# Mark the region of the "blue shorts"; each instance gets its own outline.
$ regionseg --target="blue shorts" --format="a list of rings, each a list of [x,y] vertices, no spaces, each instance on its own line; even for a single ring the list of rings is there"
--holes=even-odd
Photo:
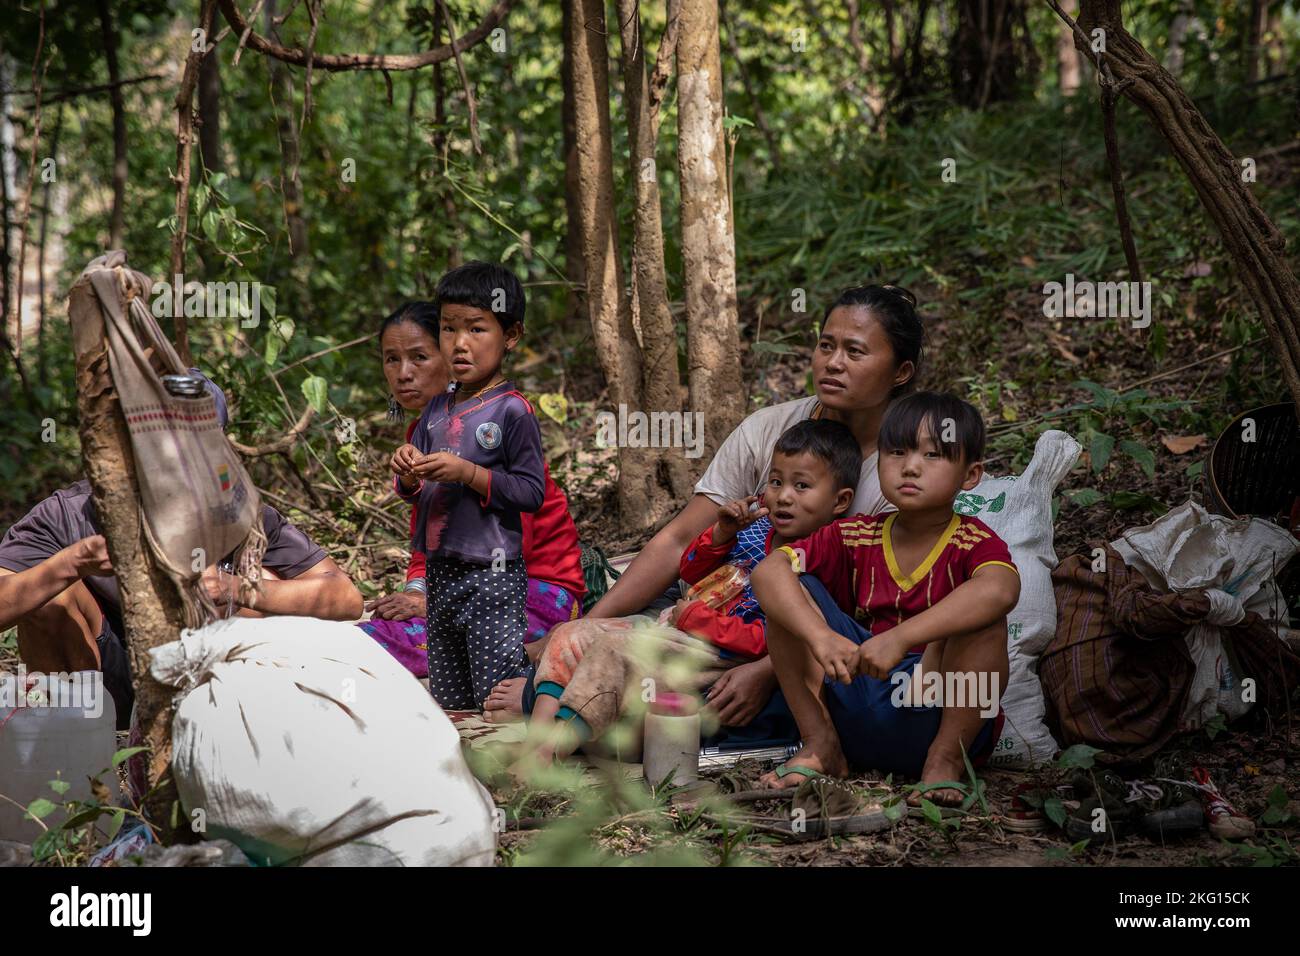
[[[889,681],[859,675],[849,686],[827,678],[824,685],[826,704],[850,767],[916,777],[920,776],[931,743],[937,734],[942,716],[942,708],[938,706],[897,706],[890,700],[897,686]],[[838,606],[821,581],[812,574],[801,574],[801,584],[818,605],[830,629],[860,645],[873,636]],[[968,752],[973,763],[979,762],[993,750],[996,718],[987,718]],[[911,672],[921,657],[921,653],[909,652],[890,672],[891,677],[899,671]]]

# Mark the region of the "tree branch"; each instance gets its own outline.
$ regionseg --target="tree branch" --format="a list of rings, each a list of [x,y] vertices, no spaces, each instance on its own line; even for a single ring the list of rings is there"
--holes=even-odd
[[[456,28],[450,12],[444,0],[436,0],[448,32],[449,44],[452,49],[457,70],[465,93],[469,118],[469,125],[472,145],[476,155],[482,156],[482,149],[479,135],[476,103],[471,84],[467,76],[456,41]]]
[[[314,415],[315,409],[309,404],[296,423],[283,435],[266,444],[259,446],[246,446],[228,436],[228,440],[232,447],[242,456],[251,458],[260,457],[272,454],[285,453],[291,450],[301,435],[306,431]]]
[[[240,11],[235,0],[216,0],[222,13],[235,31],[247,36],[247,45],[260,53],[293,65],[306,66],[309,61],[317,68],[332,72],[356,70],[399,71],[418,69],[453,58],[455,54],[469,49],[485,39],[503,21],[517,0],[498,0],[485,16],[478,26],[455,41],[417,54],[330,54],[312,53],[296,48],[287,48],[256,33]]]
[[[657,133],[659,125],[659,111],[674,67],[681,8],[681,0],[667,0],[667,19],[664,32],[657,52],[655,64],[647,89],[647,105],[649,110],[652,128]]]

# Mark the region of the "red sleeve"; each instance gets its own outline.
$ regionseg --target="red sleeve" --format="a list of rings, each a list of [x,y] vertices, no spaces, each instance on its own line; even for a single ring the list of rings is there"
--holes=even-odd
[[[702,602],[694,601],[688,604],[675,625],[678,629],[708,641],[718,647],[747,657],[758,658],[767,653],[764,622],[758,621],[747,623],[738,617],[723,614],[710,608]]]
[[[964,552],[965,564],[964,570],[967,581],[981,566],[992,565],[1002,565],[1019,574],[1007,546],[1003,540],[983,523],[975,519],[966,519],[970,521],[959,532],[968,539],[979,538],[970,549]]]
[[[734,540],[725,546],[712,544],[713,524],[698,535],[684,551],[680,560],[679,569],[680,577],[689,584],[697,583],[724,563],[734,544]]]

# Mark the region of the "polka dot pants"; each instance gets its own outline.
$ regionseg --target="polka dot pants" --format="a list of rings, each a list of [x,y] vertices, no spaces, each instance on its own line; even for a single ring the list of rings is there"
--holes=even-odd
[[[427,560],[428,617],[427,634],[429,683],[432,695],[445,710],[480,709],[489,692],[500,681],[522,675],[528,662],[523,648],[527,634],[526,603],[528,581],[523,558],[506,561],[503,568],[466,562],[455,558],[432,555]]]

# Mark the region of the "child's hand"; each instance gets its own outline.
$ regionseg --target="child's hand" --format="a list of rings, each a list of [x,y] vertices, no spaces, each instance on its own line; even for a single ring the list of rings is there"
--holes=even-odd
[[[767,508],[761,507],[751,512],[749,507],[760,499],[755,495],[746,498],[732,501],[720,506],[718,518],[713,531],[712,540],[714,544],[721,544],[732,540],[740,530],[748,526],[769,513]]]
[[[859,647],[853,641],[828,629],[824,635],[811,641],[811,649],[814,657],[823,669],[826,676],[843,684],[850,685],[859,672]]]
[[[391,469],[399,478],[414,479],[412,468],[424,456],[414,445],[407,443],[397,448],[392,457],[390,464]]]
[[[696,602],[687,598],[681,598],[671,608],[667,608],[661,622],[674,627],[689,605]]]
[[[468,480],[471,464],[464,459],[449,452],[436,452],[425,456],[416,462],[412,468],[412,473],[422,478],[438,482],[460,483]]]
[[[897,635],[899,628],[895,628],[885,634],[873,637],[858,647],[858,666],[859,672],[881,680],[887,680],[890,672],[908,653],[908,642]]]

